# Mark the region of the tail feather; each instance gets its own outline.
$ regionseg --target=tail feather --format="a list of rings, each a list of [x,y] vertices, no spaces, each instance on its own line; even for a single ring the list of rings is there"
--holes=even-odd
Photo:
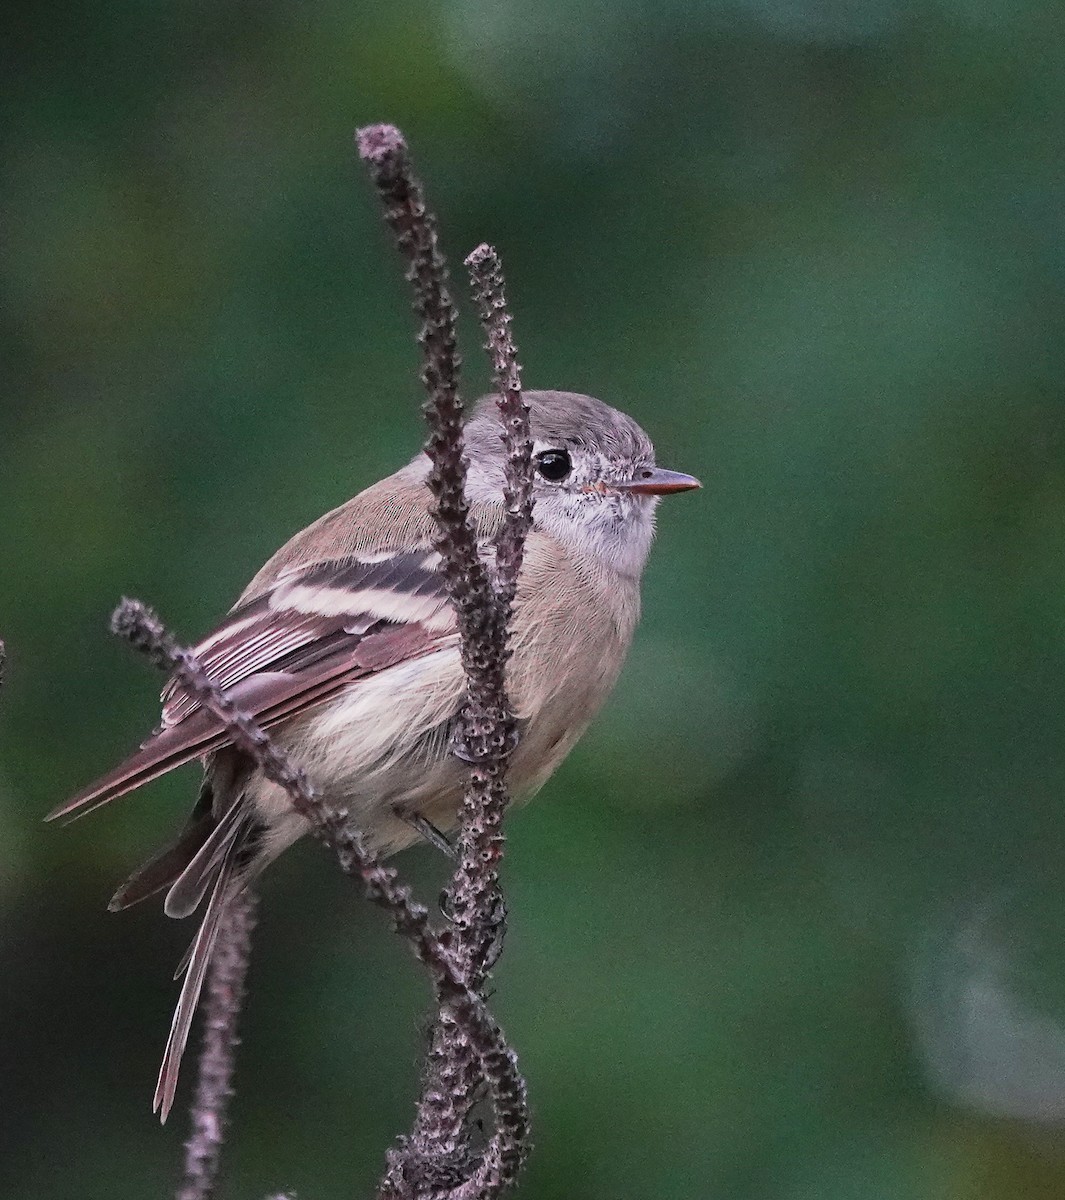
[[[187,947],[178,964],[174,971],[173,978],[175,981],[180,979],[187,973],[194,949],[196,943],[194,938]]]
[[[239,834],[248,827],[242,824],[235,830],[228,843],[225,854],[217,868],[207,908],[188,955],[188,964],[165,1049],[153,1101],[153,1111],[159,1112],[161,1121],[165,1122],[173,1105],[181,1062],[218,933],[219,925],[227,904],[244,886],[245,881],[239,873],[237,852],[243,842]]]
[[[198,907],[218,873],[222,864],[247,821],[243,794],[239,794],[185,865],[170,887],[164,905],[166,915],[175,918],[182,918],[189,915]]]

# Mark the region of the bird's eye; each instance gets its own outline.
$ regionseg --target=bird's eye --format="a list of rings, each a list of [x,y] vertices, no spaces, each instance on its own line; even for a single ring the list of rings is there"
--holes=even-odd
[[[558,482],[566,478],[572,472],[572,463],[569,455],[565,450],[549,449],[536,455],[536,465],[538,473],[547,481]]]

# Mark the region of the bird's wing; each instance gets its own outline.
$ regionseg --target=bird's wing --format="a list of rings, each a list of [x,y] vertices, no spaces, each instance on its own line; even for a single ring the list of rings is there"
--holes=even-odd
[[[267,728],[328,699],[353,682],[457,643],[454,618],[439,569],[439,555],[420,550],[381,555],[373,560],[325,561],[283,572],[268,590],[234,609],[222,625],[193,649],[208,675],[246,712]],[[80,816],[193,759],[213,752],[231,743],[225,728],[175,676],[168,681],[163,694],[162,725],[123,763],[50,813],[48,819]]]

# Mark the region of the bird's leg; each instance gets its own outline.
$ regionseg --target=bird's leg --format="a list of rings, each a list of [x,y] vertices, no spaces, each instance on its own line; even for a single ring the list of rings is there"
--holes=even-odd
[[[489,898],[490,914],[479,930],[479,949],[474,956],[480,960],[479,973],[483,975],[491,971],[501,955],[506,931],[507,911],[502,889],[496,880]],[[397,804],[393,810],[396,816],[416,830],[423,839],[453,862],[457,862],[460,856],[454,844],[438,827],[420,813],[402,810]],[[453,924],[454,917],[449,890],[445,889],[440,895],[439,908],[445,920]]]
[[[491,899],[491,914],[481,930],[481,956],[484,972],[489,972],[501,956],[506,929],[507,910],[501,886],[496,882],[493,888]],[[458,853],[451,841],[440,829],[420,813],[401,812],[397,807],[395,814],[418,832],[424,840],[442,853],[452,861],[458,861]],[[447,889],[440,895],[440,910],[447,921],[454,921]]]
[[[454,846],[446,835],[430,821],[419,813],[413,813],[403,812],[396,809],[396,815],[418,832],[424,840],[443,854],[452,861],[456,861],[458,856]]]

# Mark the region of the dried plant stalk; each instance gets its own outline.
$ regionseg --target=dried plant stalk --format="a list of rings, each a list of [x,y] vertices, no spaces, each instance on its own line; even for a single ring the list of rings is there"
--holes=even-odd
[[[507,305],[503,272],[497,250],[483,242],[466,259],[472,290],[486,338],[485,348],[491,361],[498,406],[504,429],[505,468],[504,485],[504,522],[496,541],[496,588],[504,625],[508,624],[523,556],[524,542],[532,524],[533,490],[532,444],[529,423],[529,410],[522,393],[520,364],[511,331],[512,318]]]
[[[198,1062],[198,1079],[191,1111],[192,1131],[186,1146],[184,1176],[175,1200],[211,1200],[216,1191],[220,1154],[224,1139],[235,1064],[235,1052],[239,1042],[237,1027],[244,996],[257,901],[254,892],[248,889],[231,900],[221,920],[210,967],[202,1013],[203,1040]]]
[[[508,751],[516,732],[505,684],[510,618],[527,535],[532,523],[532,457],[529,415],[521,390],[520,367],[511,333],[501,265],[495,249],[482,243],[466,260],[479,315],[487,336],[486,348],[492,363],[505,450],[504,521],[496,539],[495,619],[482,644],[470,657],[491,662],[471,686],[466,738],[472,749],[471,781],[463,803],[459,865],[449,888],[449,907],[471,986],[478,987],[493,964],[502,920],[498,873],[505,842],[501,824],[509,800],[505,780]]]
[[[357,141],[382,200],[387,221],[407,262],[420,329],[431,469],[428,478],[445,581],[457,617],[468,696],[454,742],[456,752],[471,765],[462,808],[459,866],[448,890],[452,930],[449,942],[467,987],[479,993],[502,935],[505,911],[498,885],[498,864],[505,845],[500,825],[508,800],[504,782],[506,762],[515,742],[515,724],[506,694],[507,630],[525,536],[531,522],[531,450],[516,353],[510,337],[499,261],[490,247],[477,248],[470,264],[493,356],[507,446],[505,520],[496,546],[496,585],[482,561],[465,494],[465,461],[457,381],[459,362],[455,341],[456,314],[435,224],[398,129],[373,125],[359,132]],[[492,1196],[515,1180],[527,1149],[528,1121],[524,1083],[509,1095],[509,1107],[496,1109],[497,1130],[477,1169],[461,1184],[456,1183],[472,1166],[468,1121],[484,1080],[454,1013],[442,1005],[432,1028],[423,1089],[411,1134],[391,1153],[381,1195],[406,1195],[427,1184],[452,1196],[480,1181],[472,1195]],[[497,1161],[492,1159],[499,1142],[508,1152]]]
[[[505,914],[497,873],[505,842],[501,824],[509,798],[505,786],[506,754],[494,753],[492,743],[472,745],[480,729],[495,735],[491,714],[505,714],[507,737],[513,732],[501,669],[477,680],[480,686],[467,711],[466,747],[473,750],[470,785],[464,795],[458,866],[448,890],[447,907],[455,930],[452,943],[470,987],[482,989],[501,946]],[[481,321],[485,329],[504,429],[505,459],[504,521],[496,542],[496,620],[493,643],[484,651],[499,663],[507,662],[506,635],[527,533],[532,521],[532,467],[528,412],[521,393],[520,368],[512,338],[501,267],[495,250],[482,244],[466,260]],[[432,1030],[423,1090],[409,1146],[418,1157],[435,1156],[440,1163],[457,1165],[469,1157],[469,1119],[479,1094],[478,1064],[457,1036],[448,1012],[441,1011]]]

